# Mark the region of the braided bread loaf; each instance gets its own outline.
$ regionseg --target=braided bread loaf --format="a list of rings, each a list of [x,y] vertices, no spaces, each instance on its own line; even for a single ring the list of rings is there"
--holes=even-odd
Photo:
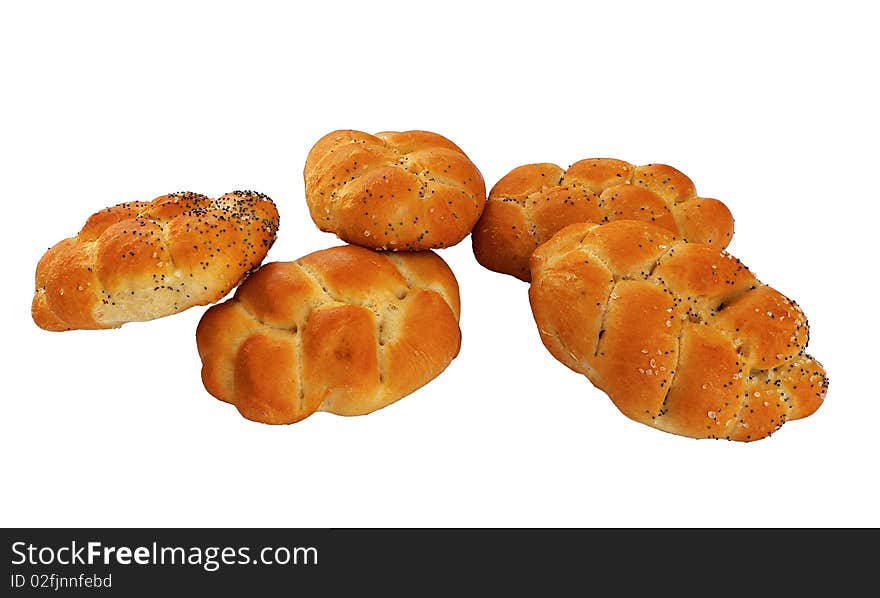
[[[750,271],[728,253],[706,244],[683,242],[662,227],[638,221],[619,221],[604,225],[578,224],[567,226],[536,250],[531,259],[530,303],[543,343],[558,360],[592,380],[627,417],[668,432],[691,437],[752,441],[768,436],[787,420],[807,417],[821,405],[828,381],[821,365],[803,352],[808,340],[808,322],[796,303],[758,281]]]
[[[397,251],[417,251],[454,245],[468,235],[482,212],[486,199],[485,183],[479,171],[457,145],[437,134],[423,131],[387,132],[373,135],[351,130],[340,130],[329,133],[317,142],[308,154],[304,170],[306,197],[312,219],[321,230],[332,232],[347,242],[370,248]]]
[[[408,395],[441,373],[458,353],[460,344],[459,315],[460,308],[457,282],[445,262],[432,252],[406,253],[380,253],[350,245],[315,252],[296,261],[264,265],[239,288],[232,299],[207,310],[197,329],[197,346],[203,363],[202,378],[206,389],[218,399],[235,404],[244,418],[274,424],[297,422],[318,410],[344,415],[367,414]]]
[[[529,257],[536,247],[566,225],[581,222],[603,223],[623,219],[650,221],[679,235],[685,240],[711,244],[720,248],[726,247],[733,235],[733,218],[725,205],[717,200],[697,197],[694,185],[688,177],[671,166],[656,164],[637,167],[621,160],[602,158],[580,160],[566,171],[554,164],[534,164],[517,167],[500,180],[490,192],[487,205],[472,233],[473,250],[479,263],[491,270],[512,275],[529,282]]]
[[[32,304],[32,317],[38,326],[50,331],[114,328],[131,321],[145,321],[180,312],[190,307],[218,301],[252,269],[259,265],[274,242],[279,220],[275,205],[269,197],[250,191],[234,191],[215,200],[189,191],[161,196],[150,202],[123,203],[92,215],[77,236],[63,240],[47,251],[39,262],[36,272],[36,289]]]

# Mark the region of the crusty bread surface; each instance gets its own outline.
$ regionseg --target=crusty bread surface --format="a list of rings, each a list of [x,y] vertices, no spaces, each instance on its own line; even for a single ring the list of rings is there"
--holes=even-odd
[[[730,243],[734,227],[733,217],[724,203],[715,199],[698,197],[693,182],[685,174],[670,166],[662,164],[636,166],[624,161],[609,158],[579,160],[565,171],[554,163],[530,164],[515,168],[496,183],[490,192],[485,210],[474,228],[472,236],[473,251],[479,263],[491,270],[512,275],[525,281],[530,280],[529,258],[535,248],[565,226],[579,222],[602,223],[623,219],[642,220],[659,225],[689,241],[704,243],[723,249]]]
[[[76,236],[60,241],[43,255],[36,269],[36,288],[32,304],[32,317],[38,326],[51,331],[115,328],[127,322],[150,320],[180,312],[190,307],[217,302],[240,282],[247,273],[261,263],[275,239],[279,221],[277,209],[270,198],[252,191],[236,191],[214,199],[189,191],[160,196],[152,201],[123,203],[95,213]]]
[[[715,245],[685,242],[664,228],[646,222],[622,220],[603,225],[581,223],[565,227],[537,249],[531,257],[530,303],[542,342],[559,361],[585,376],[608,395],[622,413],[634,420],[674,434],[692,437],[752,441],[768,436],[788,420],[803,418],[813,413],[823,403],[828,383],[823,366],[804,352],[808,339],[808,323],[798,304],[761,282],[738,260]]]
[[[319,410],[344,415],[368,414],[408,395],[441,373],[458,353],[461,337],[459,326],[460,301],[456,279],[444,261],[431,251],[412,253],[377,252],[350,244],[315,252],[295,261],[268,263],[251,275],[230,300],[209,309],[200,321],[196,335],[198,350],[203,364],[202,379],[207,390],[218,399],[234,404],[245,418],[264,423],[283,424],[296,422]]]
[[[338,130],[327,134],[316,143],[308,154],[304,170],[306,198],[312,219],[321,230],[331,232],[347,242],[374,249],[397,251],[416,251],[453,246],[466,237],[483,211],[486,201],[485,183],[479,170],[458,146],[441,135],[425,131],[385,132],[373,135],[353,130]]]

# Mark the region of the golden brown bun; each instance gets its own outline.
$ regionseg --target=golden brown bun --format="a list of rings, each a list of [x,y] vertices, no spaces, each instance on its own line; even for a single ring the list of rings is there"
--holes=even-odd
[[[579,222],[603,223],[623,219],[648,221],[668,229],[685,240],[709,244],[723,249],[730,243],[734,227],[733,218],[725,205],[718,200],[697,197],[692,180],[671,166],[656,163],[637,167],[621,160],[598,158],[578,161],[566,171],[554,164],[531,164],[515,168],[497,183],[490,192],[487,205],[473,231],[472,242],[476,260],[488,269],[529,281],[529,257],[535,248],[565,226]]]
[[[215,199],[189,192],[164,195],[150,202],[134,202],[119,204],[92,215],[77,235],[60,242],[46,252],[39,262],[36,272],[36,289],[32,304],[32,317],[39,327],[53,331],[114,328],[131,321],[145,321],[177,313],[195,305],[204,305],[218,301],[240,282],[246,273],[260,264],[274,241],[279,221],[275,205],[267,196],[251,191],[236,191]]]
[[[823,366],[803,352],[808,340],[808,322],[796,303],[760,281],[732,255],[707,244],[683,242],[661,227],[644,222],[623,220],[604,225],[578,224],[568,226],[538,248],[531,257],[530,303],[543,342],[553,355],[570,368],[587,376],[627,417],[665,431],[689,437],[754,441],[768,436],[787,420],[811,415],[824,400],[828,383]]]
[[[321,230],[332,232],[347,242],[370,248],[397,251],[416,251],[453,246],[470,233],[486,203],[485,183],[479,171],[458,146],[440,135],[424,131],[386,132],[374,135],[352,130],[340,130],[329,133],[317,142],[308,154],[304,172],[306,198],[312,219]]]
[[[380,253],[350,245],[318,251],[293,262],[270,262],[251,275],[230,300],[207,310],[197,329],[197,347],[203,363],[202,376],[205,387],[214,397],[234,404],[246,419],[273,424],[294,423],[319,410],[344,415],[366,414],[390,404],[421,387],[442,372],[459,352],[461,336],[458,323],[460,308],[457,281],[444,261],[432,252],[406,253]]]

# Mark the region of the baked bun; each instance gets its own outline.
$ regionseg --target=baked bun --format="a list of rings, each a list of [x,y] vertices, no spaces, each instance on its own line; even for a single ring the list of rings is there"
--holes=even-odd
[[[92,215],[78,234],[55,245],[43,255],[36,269],[36,289],[32,304],[32,316],[38,327],[53,331],[114,328],[131,321],[145,321],[177,313],[195,305],[204,305],[218,301],[240,282],[247,272],[259,265],[274,242],[279,221],[275,205],[267,196],[251,191],[234,191],[215,200],[189,191],[165,195],[150,202],[134,202],[119,204]]]
[[[566,171],[554,164],[533,164],[517,167],[500,180],[490,192],[486,208],[473,230],[472,241],[474,254],[479,263],[491,270],[512,275],[529,282],[529,257],[536,247],[566,225],[580,222],[603,223],[623,219],[648,221],[668,229],[685,240],[726,248],[731,239],[734,227],[733,218],[725,205],[717,200],[697,197],[694,185],[688,177],[673,167],[661,164],[636,166],[617,159],[599,158],[578,161]]]
[[[304,172],[306,198],[312,219],[321,230],[332,232],[347,242],[374,249],[397,251],[417,251],[454,245],[469,235],[486,202],[485,183],[479,171],[459,147],[441,135],[425,131],[385,132],[374,135],[352,130],[340,130],[329,133],[317,142],[308,154]]]
[[[276,262],[263,265],[238,289],[233,298],[206,311],[195,334],[203,365],[202,378],[206,389],[217,398],[235,405],[244,418],[275,425],[296,422],[319,410],[344,415],[361,415],[380,409],[418,389],[442,372],[458,353],[460,345],[459,315],[460,307],[457,282],[447,264],[434,253],[380,253],[350,245],[318,251],[293,262]]]
[[[768,436],[786,421],[810,416],[824,400],[828,383],[823,366],[803,352],[808,340],[808,322],[796,303],[760,281],[734,257],[714,245],[684,242],[662,227],[643,222],[622,220],[604,225],[578,224],[567,226],[535,251],[531,258],[532,281],[529,293],[532,309],[543,343],[559,361],[588,377],[628,417],[667,432],[692,437],[752,441]]]

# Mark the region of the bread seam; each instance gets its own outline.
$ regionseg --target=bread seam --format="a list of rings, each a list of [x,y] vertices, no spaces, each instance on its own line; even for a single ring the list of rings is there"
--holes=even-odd
[[[451,300],[447,293],[447,289],[441,285],[434,285],[433,283],[425,282],[421,289],[426,292],[434,292],[442,298],[457,321],[460,317],[461,306],[460,308],[460,302],[458,308],[454,307],[455,302]],[[407,286],[407,292],[416,286],[410,270],[402,261],[400,255],[390,252],[383,255],[393,263],[405,281]]]
[[[680,365],[682,352],[681,350],[682,340],[685,329],[685,325],[683,322],[680,327],[676,342],[676,362],[673,368],[669,373],[670,377],[668,387],[657,413],[652,415],[652,424],[663,415],[665,415],[668,398],[674,387]]]
[[[599,357],[600,349],[605,330],[605,324],[607,319],[607,315],[610,309],[612,300],[616,297],[615,292],[620,281],[614,281],[611,286],[605,300],[600,318],[599,326],[595,346],[594,357]]]
[[[744,385],[742,394],[736,396],[740,401],[740,403],[725,429],[726,439],[730,439],[731,436],[741,428],[743,414],[748,402],[747,398],[752,391],[750,389],[750,384],[753,379],[753,370],[746,376],[746,380]],[[772,377],[769,371],[767,376],[768,380]]]
[[[322,290],[325,295],[334,302],[346,305],[358,305],[370,310],[374,314],[377,328],[377,341],[376,350],[378,377],[380,383],[384,383],[385,373],[384,352],[384,348],[383,344],[379,342],[379,331],[384,322],[384,313],[380,313],[378,307],[374,305],[362,302],[344,301],[332,294],[326,286],[326,282],[316,273],[309,267],[298,260],[294,262],[304,274],[314,281]],[[307,314],[306,322],[314,310],[314,309]],[[324,302],[322,306],[326,304],[330,302]],[[300,384],[301,390],[304,385]],[[404,298],[399,300],[405,300],[406,294]],[[298,367],[302,367],[300,362]]]

